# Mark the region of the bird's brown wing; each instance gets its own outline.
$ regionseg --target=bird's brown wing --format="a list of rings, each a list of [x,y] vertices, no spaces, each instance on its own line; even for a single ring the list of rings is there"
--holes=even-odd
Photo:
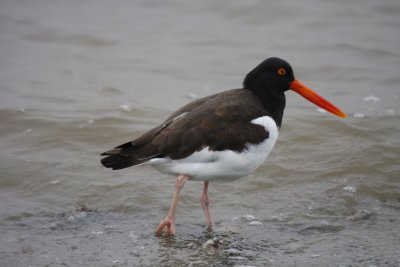
[[[251,143],[257,143],[268,137],[268,133],[265,128],[259,125],[251,123],[251,120],[268,114],[257,99],[250,91],[243,89],[236,89],[221,93],[192,102],[175,112],[162,124],[146,133],[137,139],[122,145],[112,150],[103,153],[103,155],[118,155],[123,157],[130,158],[130,165],[133,165],[145,162],[151,158],[168,156],[173,159],[181,159],[190,155],[195,152],[207,147],[211,150],[216,151],[220,151],[228,149],[239,152],[246,148],[246,144]]]

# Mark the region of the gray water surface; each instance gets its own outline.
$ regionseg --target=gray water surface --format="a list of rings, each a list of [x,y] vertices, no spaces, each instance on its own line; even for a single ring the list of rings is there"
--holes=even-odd
[[[400,266],[400,107],[399,103],[400,81],[400,1],[394,1],[199,1],[99,1],[2,0],[0,7],[0,266]],[[202,183],[189,181],[182,191],[177,213],[177,237],[154,237],[154,229],[167,213],[176,179],[157,172],[149,166],[140,166],[113,172],[100,166],[100,153],[136,137],[161,122],[173,111],[191,100],[228,89],[240,87],[245,74],[270,55],[284,58],[292,64],[297,78],[347,112],[349,117],[343,120],[322,112],[295,93],[287,92],[287,106],[278,142],[264,165],[248,176],[231,183],[210,183],[211,210],[215,225],[214,232],[207,232],[199,199]],[[218,246],[208,245],[214,238]]]

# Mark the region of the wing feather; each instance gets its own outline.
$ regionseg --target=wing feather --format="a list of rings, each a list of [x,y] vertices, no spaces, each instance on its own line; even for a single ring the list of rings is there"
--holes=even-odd
[[[145,162],[152,158],[168,156],[173,159],[181,159],[208,146],[210,150],[219,151],[227,149],[239,152],[245,150],[247,144],[252,144],[260,142],[268,137],[268,133],[265,128],[259,125],[251,123],[252,120],[258,117],[269,115],[261,103],[249,90],[243,89],[234,89],[200,99],[192,102],[181,108],[172,114],[160,125],[154,128],[133,141],[126,143],[102,154],[110,156],[101,160],[108,163],[108,167],[112,167],[113,159],[118,160],[119,166],[134,165]]]

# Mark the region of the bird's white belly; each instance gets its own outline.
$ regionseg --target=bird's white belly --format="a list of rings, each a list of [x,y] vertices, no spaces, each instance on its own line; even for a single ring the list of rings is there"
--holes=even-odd
[[[168,157],[153,159],[148,162],[160,172],[174,175],[185,174],[191,176],[190,180],[207,181],[228,181],[240,178],[250,173],[260,166],[265,160],[271,151],[278,137],[278,129],[274,120],[268,116],[264,116],[250,121],[255,124],[262,125],[269,133],[269,137],[259,144],[248,144],[246,149],[239,153],[231,150],[221,151],[210,151],[208,147],[203,148],[202,150],[194,153],[186,158],[178,160],[173,160]]]

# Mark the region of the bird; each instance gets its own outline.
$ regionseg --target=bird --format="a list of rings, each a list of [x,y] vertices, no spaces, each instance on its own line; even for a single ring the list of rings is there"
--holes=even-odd
[[[263,61],[246,75],[241,88],[228,90],[195,100],[185,105],[174,112],[162,123],[132,141],[127,142],[101,154],[101,163],[104,167],[117,170],[136,165],[148,164],[164,174],[177,176],[170,208],[167,216],[157,225],[155,235],[176,235],[176,211],[180,192],[187,181],[203,181],[203,187],[200,197],[200,202],[205,215],[207,229],[212,230],[212,223],[208,193],[209,182],[218,181],[230,182],[245,176],[257,169],[265,160],[273,148],[278,137],[286,102],[285,93],[289,90],[295,91],[308,100],[336,116],[344,118],[348,115],[295,78],[291,65],[285,60],[275,57],[270,57]]]

